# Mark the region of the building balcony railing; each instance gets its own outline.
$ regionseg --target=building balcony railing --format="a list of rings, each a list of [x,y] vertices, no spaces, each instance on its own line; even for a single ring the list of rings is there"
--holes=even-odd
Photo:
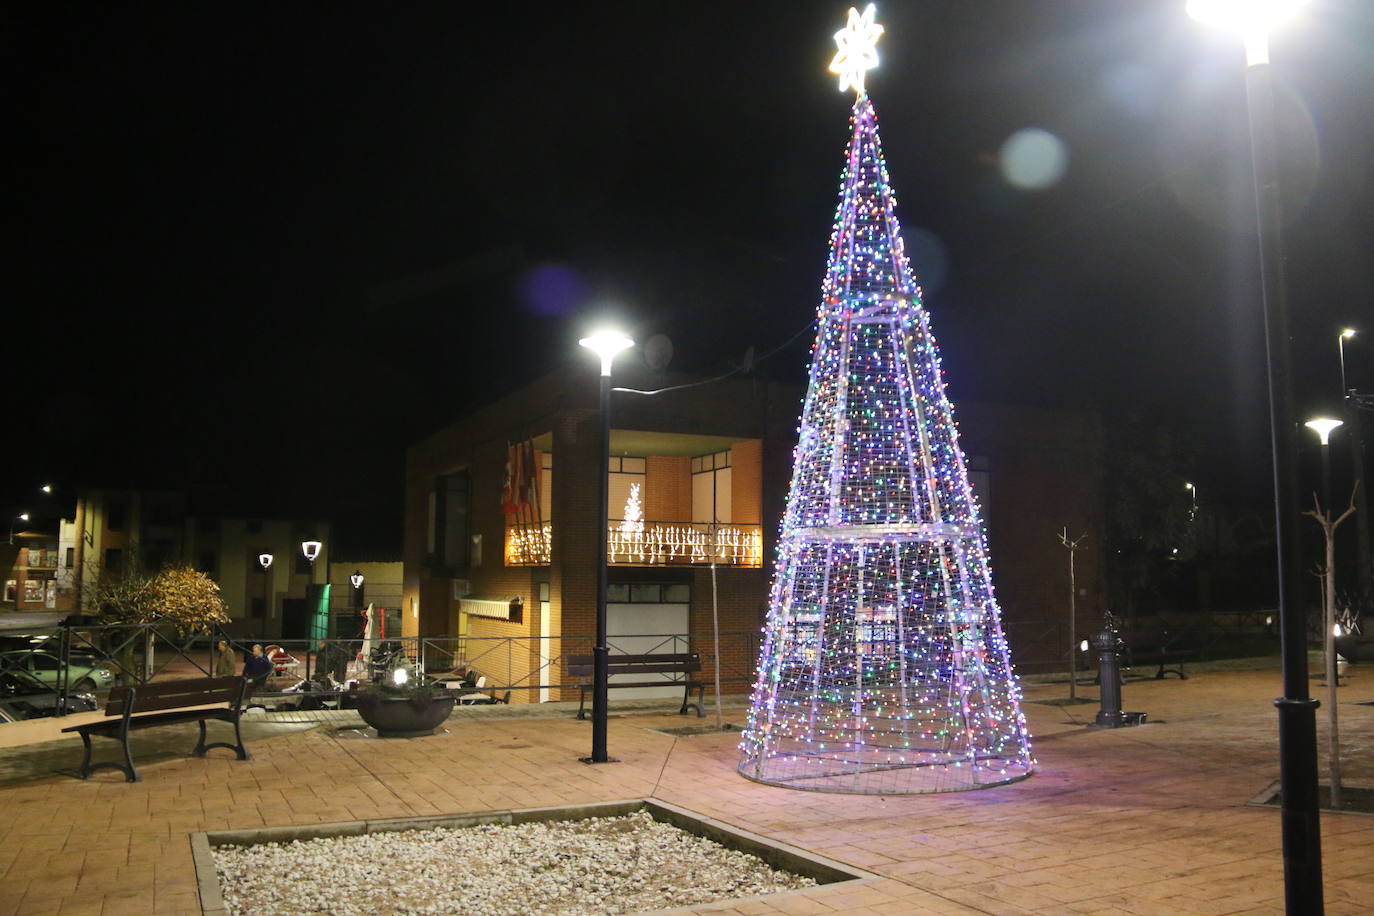
[[[609,520],[607,560],[613,566],[685,566],[708,565],[714,560],[717,565],[741,568],[761,568],[763,564],[762,527],[757,525]],[[549,564],[553,523],[511,525],[506,530],[505,560],[506,566],[540,566]]]

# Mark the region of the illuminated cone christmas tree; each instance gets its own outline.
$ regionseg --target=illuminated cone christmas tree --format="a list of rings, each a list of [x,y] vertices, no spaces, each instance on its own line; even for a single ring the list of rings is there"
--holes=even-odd
[[[955,791],[1009,782],[1029,775],[1034,765],[1015,677],[992,588],[985,537],[943,383],[938,352],[903,246],[872,104],[863,89],[863,70],[877,62],[872,43],[880,32],[869,7],[862,16],[852,10],[833,68],[846,68],[840,84],[858,92],[806,395],[751,709],[741,744],[740,773],[760,782],[821,791],[886,794]]]

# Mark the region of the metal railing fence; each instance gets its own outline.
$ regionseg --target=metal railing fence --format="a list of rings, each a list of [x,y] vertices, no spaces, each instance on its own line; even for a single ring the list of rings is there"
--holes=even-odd
[[[57,694],[56,712],[66,713],[71,693],[98,693],[118,684],[140,684],[155,680],[207,676],[217,672],[219,640],[227,641],[235,655],[234,673],[242,673],[244,660],[255,642],[281,649],[283,657],[268,680],[276,689],[328,675],[336,680],[353,679],[365,684],[387,680],[397,668],[405,668],[415,680],[455,680],[461,668],[486,677],[485,691],[499,697],[510,690],[516,703],[577,698],[579,680],[567,674],[569,658],[592,655],[593,640],[591,636],[515,637],[393,637],[364,643],[360,638],[258,640],[232,636],[218,625],[190,630],[167,622],[57,626],[21,635],[6,634],[0,647],[0,687],[8,672],[27,672],[26,683],[40,680]],[[1272,612],[1258,611],[1246,614],[1169,615],[1119,619],[1121,637],[1168,628],[1171,638],[1196,650],[1199,661],[1278,651]],[[726,694],[748,692],[754,681],[761,634],[753,630],[720,633],[718,657],[712,633],[615,635],[608,638],[611,654],[698,653],[702,663],[701,680],[712,681],[718,666]],[[1002,625],[1018,668],[1023,671],[1065,671],[1071,638],[1065,620],[1009,620]],[[1089,619],[1074,633],[1074,644],[1096,631],[1098,621]],[[1077,653],[1081,671],[1090,667],[1086,653]]]

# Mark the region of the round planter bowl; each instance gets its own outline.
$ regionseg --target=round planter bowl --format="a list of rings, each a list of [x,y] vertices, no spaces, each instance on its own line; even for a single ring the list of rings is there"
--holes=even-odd
[[[1351,634],[1334,638],[1334,642],[1337,653],[1347,661],[1356,663],[1374,661],[1374,635]]]
[[[451,713],[455,700],[452,695],[436,695],[427,700],[398,697],[388,697],[368,692],[361,692],[356,697],[357,710],[365,722],[376,730],[379,737],[388,738],[406,738],[432,735],[436,729]]]

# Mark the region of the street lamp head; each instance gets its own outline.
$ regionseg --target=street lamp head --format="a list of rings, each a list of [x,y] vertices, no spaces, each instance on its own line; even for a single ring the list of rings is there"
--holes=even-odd
[[[599,356],[601,361],[601,376],[610,376],[612,362],[615,356],[623,350],[634,346],[634,341],[622,333],[608,329],[602,329],[589,336],[581,339],[578,344],[591,350]]]
[[[1323,446],[1328,446],[1330,433],[1339,426],[1343,425],[1343,421],[1337,419],[1323,418],[1316,418],[1306,422],[1304,425],[1314,431],[1318,435]]]
[[[45,494],[51,494],[53,490],[52,484],[45,484],[40,487],[41,492]]]
[[[1194,484],[1190,482],[1185,482],[1185,490],[1196,492],[1196,488]]]
[[[271,553],[263,553],[258,556],[258,561],[261,567],[265,571],[272,565],[274,557]]]
[[[30,521],[30,515],[28,512],[24,512],[17,515],[17,520],[24,521]]]
[[[350,576],[350,581],[355,589],[360,589],[364,585],[365,577],[360,570],[356,570],[355,573]]]
[[[1268,62],[1268,35],[1272,28],[1291,16],[1307,0],[1187,0],[1186,11],[1191,18],[1207,25],[1223,28],[1240,35],[1245,43],[1248,67]]]
[[[322,547],[321,542],[314,540],[308,540],[301,543],[302,553],[309,562],[313,564],[319,555]]]
[[[1343,328],[1340,334],[1340,339],[1348,339],[1354,337],[1358,331],[1352,328]]]

